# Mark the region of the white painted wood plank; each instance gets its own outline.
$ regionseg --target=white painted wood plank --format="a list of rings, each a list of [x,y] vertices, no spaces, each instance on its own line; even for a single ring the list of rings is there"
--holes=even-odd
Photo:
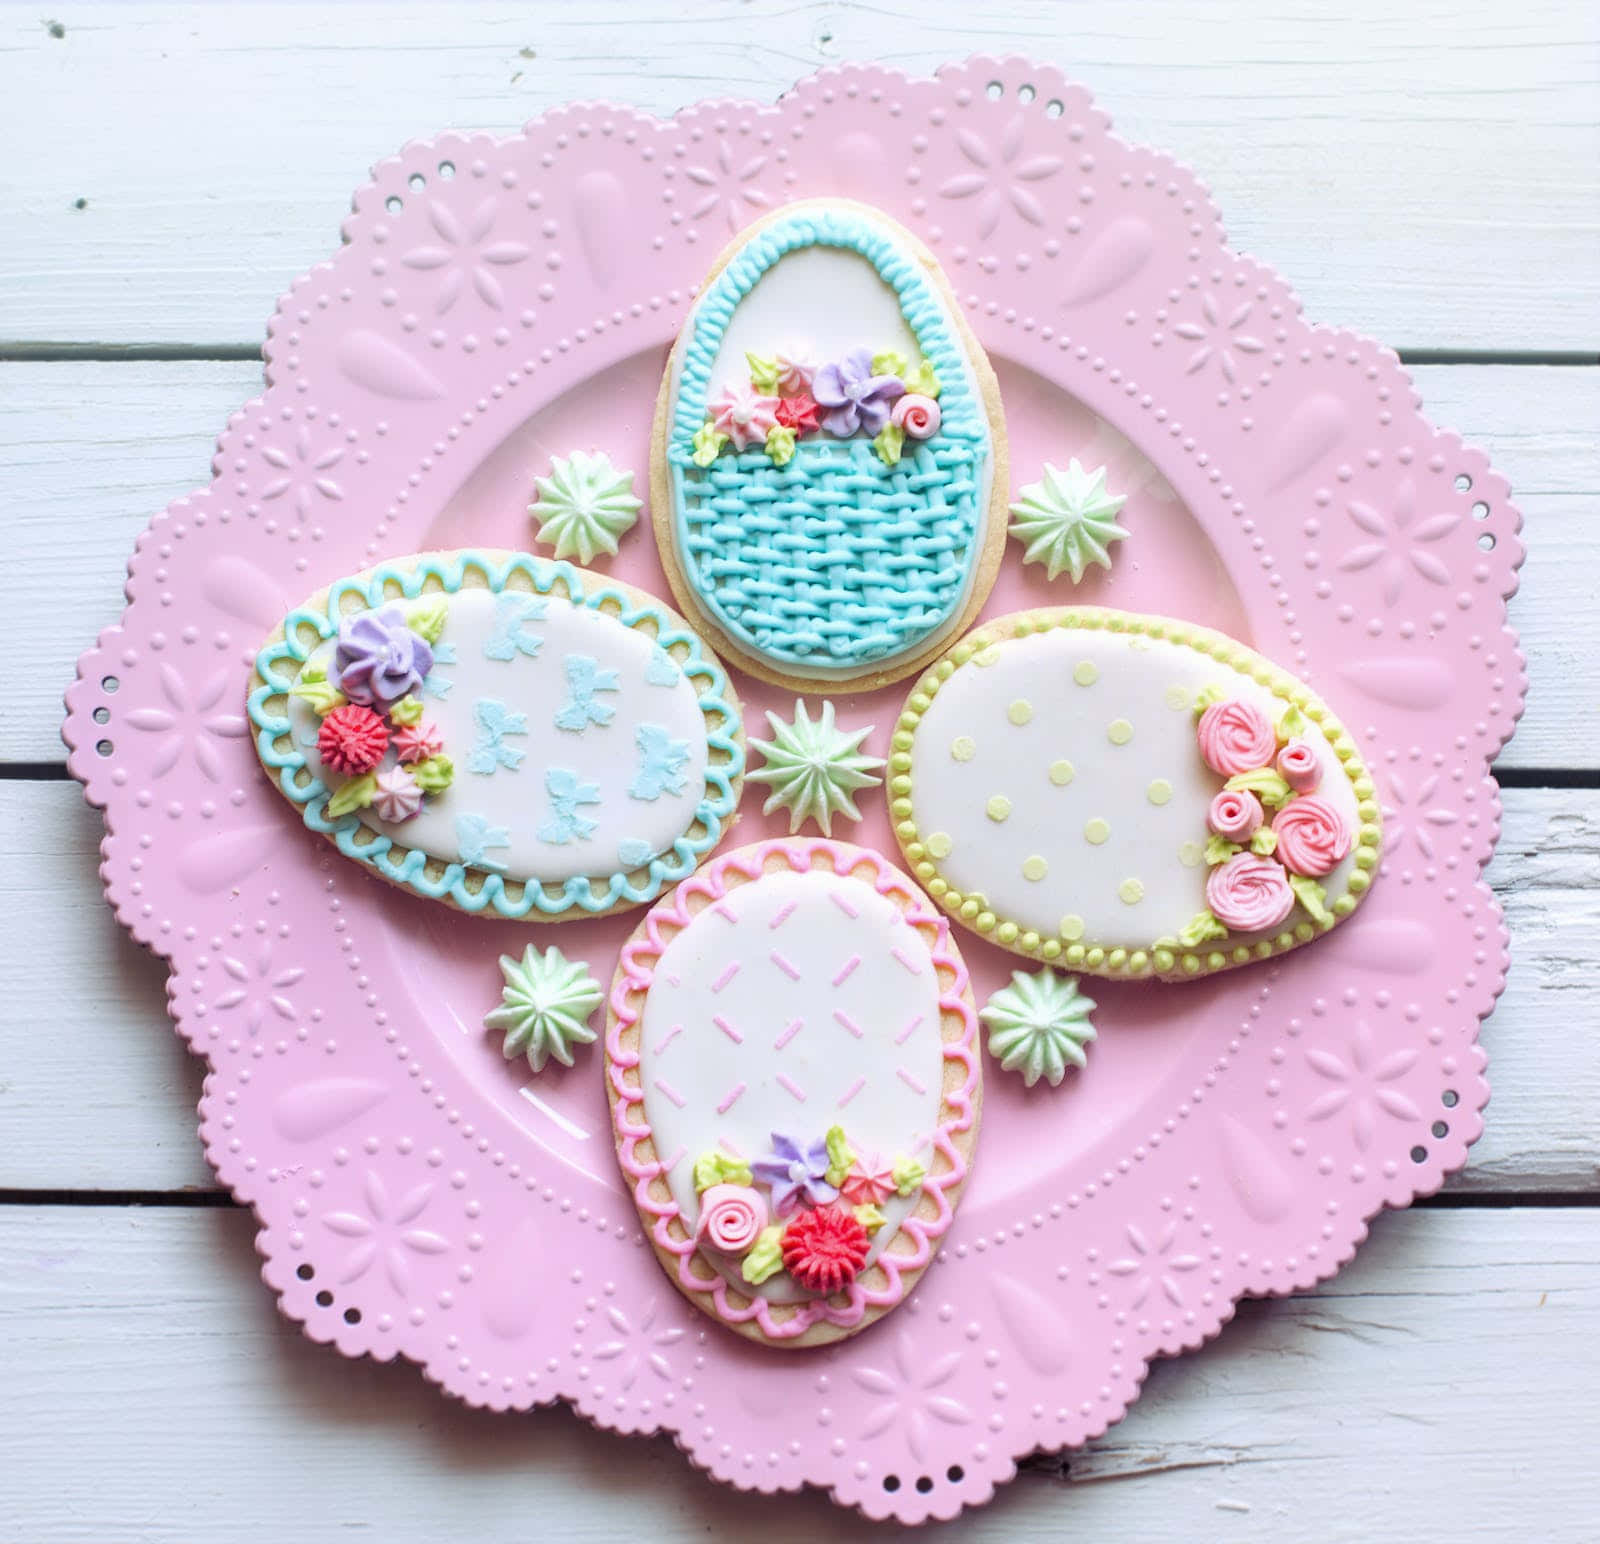
[[[6,165],[11,230],[0,248],[0,337],[89,339],[254,340],[288,282],[335,247],[338,223],[369,165],[407,141],[450,127],[507,132],[562,101],[610,98],[666,115],[709,94],[770,101],[802,75],[845,59],[877,59],[919,75],[974,52],[1021,53],[1065,64],[1096,92],[1126,138],[1160,147],[1199,170],[1215,191],[1235,244],[1280,268],[1318,319],[1354,326],[1400,347],[1593,348],[1600,333],[1600,268],[1593,237],[1600,169],[1600,11],[1571,1],[1353,0],[1334,9],[1309,0],[1244,10],[1226,0],[1098,0],[1066,6],[1046,0],[882,0],[868,8],[808,0],[701,0],[693,6],[626,0],[578,5],[556,0],[446,6],[411,0],[394,4],[188,6],[78,3],[59,9],[59,37],[35,7],[0,11],[0,97],[28,147]]]
[[[592,1430],[560,1407],[516,1418],[471,1411],[446,1401],[409,1367],[346,1362],[278,1319],[257,1277],[250,1218],[235,1211],[9,1208],[0,1213],[0,1332],[7,1347],[7,1398],[0,1407],[10,1535],[37,1544],[316,1541],[366,1534],[393,1544],[444,1539],[601,1541],[624,1537],[645,1517],[650,1544],[718,1537],[790,1544],[881,1539],[885,1534],[813,1494],[765,1499],[723,1490],[694,1472],[666,1441],[625,1440]],[[1353,1266],[1322,1290],[1291,1301],[1248,1304],[1214,1344],[1179,1362],[1159,1364],[1127,1420],[1067,1463],[1070,1479],[1026,1472],[959,1528],[972,1541],[1116,1539],[1131,1544],[1198,1538],[1241,1544],[1395,1539],[1576,1544],[1593,1539],[1600,1327],[1600,1212],[1589,1210],[1432,1211],[1381,1218]]]
[[[101,822],[70,783],[0,782],[0,931],[11,959],[30,963],[11,980],[0,1025],[0,1189],[80,1190],[214,1187],[193,1130],[201,1067],[184,1054],[165,1016],[164,968],[125,939],[100,899],[96,871]],[[1513,930],[1513,969],[1506,993],[1483,1031],[1494,1092],[1485,1134],[1452,1189],[1486,1192],[1600,1192],[1600,1034],[1600,980],[1595,977],[1593,940],[1600,931],[1600,793],[1590,790],[1509,790],[1501,848],[1491,872]]]
[[[121,612],[121,574],[137,533],[160,506],[208,481],[211,447],[228,414],[260,388],[260,367],[247,363],[0,363],[0,509],[13,565],[29,579],[0,606],[0,651],[14,658],[19,648],[31,667],[10,681],[6,713],[0,716],[0,761],[60,760],[60,697],[80,652]],[[1487,447],[1522,502],[1531,550],[1512,612],[1538,685],[1504,766],[1600,766],[1600,567],[1600,436],[1600,368],[1437,366],[1414,371],[1419,388],[1435,418]]]

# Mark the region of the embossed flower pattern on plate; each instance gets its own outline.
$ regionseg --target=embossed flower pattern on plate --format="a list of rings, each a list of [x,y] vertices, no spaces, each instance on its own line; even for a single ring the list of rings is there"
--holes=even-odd
[[[953,1350],[929,1359],[909,1330],[901,1329],[892,1341],[889,1365],[852,1367],[850,1376],[859,1387],[880,1399],[859,1431],[862,1438],[876,1437],[898,1421],[913,1457],[922,1460],[928,1451],[931,1421],[960,1426],[973,1420],[973,1412],[946,1388],[961,1366],[962,1352]]]
[[[439,241],[414,247],[403,254],[400,261],[410,269],[440,272],[434,299],[435,312],[442,316],[456,304],[468,283],[482,302],[496,311],[505,308],[505,288],[493,269],[520,263],[529,256],[530,247],[516,240],[488,241],[497,219],[497,198],[490,196],[483,199],[463,220],[450,206],[437,199],[429,201],[426,214]]]
[[[169,706],[136,709],[128,713],[125,721],[134,728],[162,736],[149,767],[150,777],[160,779],[175,769],[188,749],[202,773],[213,783],[222,780],[222,759],[214,740],[244,738],[248,733],[248,721],[239,713],[217,711],[231,685],[238,685],[239,675],[226,669],[217,670],[195,689],[171,663],[163,662],[158,671],[161,692]]]
[[[404,1298],[410,1293],[412,1261],[415,1256],[438,1256],[450,1251],[450,1240],[431,1229],[410,1226],[427,1210],[434,1191],[432,1182],[419,1183],[394,1200],[382,1175],[376,1169],[368,1169],[362,1188],[366,1211],[342,1210],[325,1214],[322,1222],[329,1231],[352,1242],[337,1270],[337,1278],[343,1285],[359,1280],[378,1262],[391,1289]]]
[[[1364,1152],[1371,1147],[1380,1113],[1400,1122],[1421,1122],[1422,1114],[1410,1096],[1391,1085],[1406,1076],[1418,1062],[1418,1051],[1405,1045],[1380,1055],[1376,1037],[1365,1020],[1359,1020],[1343,1056],[1321,1046],[1308,1047],[1305,1054],[1312,1069],[1332,1086],[1315,1097],[1305,1112],[1308,1119],[1321,1122],[1342,1115],[1350,1121],[1350,1132],[1356,1147]]]
[[[992,143],[969,126],[956,130],[956,146],[973,169],[943,181],[938,191],[945,199],[976,199],[976,233],[981,239],[993,235],[1008,205],[1025,221],[1040,228],[1046,224],[1045,207],[1030,185],[1054,176],[1065,165],[1062,157],[1046,153],[1023,155],[1026,120],[1020,111],[1008,120]]]
[[[1414,574],[1433,586],[1447,586],[1451,573],[1433,547],[1461,524],[1462,515],[1451,512],[1436,513],[1416,522],[1417,490],[1414,479],[1405,476],[1395,488],[1386,513],[1372,503],[1353,499],[1347,506],[1350,519],[1368,540],[1360,541],[1339,559],[1338,568],[1347,572],[1358,572],[1376,567],[1385,605],[1393,606],[1401,596],[1408,577]]]

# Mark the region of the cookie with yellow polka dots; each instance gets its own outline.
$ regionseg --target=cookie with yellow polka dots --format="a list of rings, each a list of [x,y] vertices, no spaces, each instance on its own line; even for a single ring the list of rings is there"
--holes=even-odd
[[[1189,979],[1262,960],[1315,940],[1352,913],[1372,884],[1381,850],[1380,814],[1370,776],[1349,733],[1306,685],[1235,639],[1171,618],[1095,608],[1026,611],[994,620],[959,642],[921,676],[901,713],[889,770],[896,837],[916,878],[953,918],[1015,953],[1099,976]]]

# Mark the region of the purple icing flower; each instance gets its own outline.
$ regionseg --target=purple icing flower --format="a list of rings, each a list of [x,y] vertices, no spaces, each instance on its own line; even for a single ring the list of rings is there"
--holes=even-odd
[[[787,1216],[803,1201],[813,1207],[837,1199],[838,1189],[826,1182],[829,1157],[825,1140],[819,1140],[803,1149],[794,1139],[773,1131],[771,1141],[775,1157],[758,1160],[752,1164],[752,1175],[771,1187],[773,1213],[779,1216]]]
[[[366,612],[344,619],[340,624],[336,656],[339,688],[350,701],[384,710],[418,688],[433,665],[433,651],[427,641],[408,627],[402,607],[388,604],[375,612]]]
[[[834,436],[847,437],[862,429],[874,437],[888,424],[892,402],[905,393],[905,385],[898,376],[872,374],[872,356],[866,348],[859,348],[848,352],[840,362],[821,365],[813,377],[812,394],[817,403],[830,410],[823,417],[823,426]]]

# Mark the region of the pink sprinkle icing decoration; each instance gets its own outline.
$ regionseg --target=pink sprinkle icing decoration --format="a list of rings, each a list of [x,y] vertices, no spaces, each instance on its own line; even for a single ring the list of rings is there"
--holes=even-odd
[[[720,993],[737,974],[741,967],[739,962],[735,961],[728,964],[711,983],[710,990],[714,993]]]
[[[832,985],[837,988],[862,964],[860,955],[854,955],[847,961],[832,979]]]
[[[867,1079],[863,1076],[857,1078],[854,1082],[837,1101],[836,1108],[843,1108],[850,1103],[866,1084]]]
[[[807,1095],[787,1074],[780,1073],[775,1080],[785,1091],[789,1093],[799,1102],[805,1102]]]
[[[777,950],[772,950],[769,955],[770,962],[791,979],[797,981],[801,979],[801,973],[791,961]]]
[[[788,1024],[779,1034],[774,1043],[775,1049],[783,1049],[803,1027],[805,1019],[797,1017]]]
[[[747,1084],[742,1081],[737,1083],[719,1103],[716,1107],[718,1114],[725,1115],[747,1088]]]
[[[841,1010],[835,1010],[832,1016],[838,1024],[856,1039],[864,1039],[865,1031],[852,1017]]]
[[[742,1044],[744,1040],[743,1034],[734,1027],[724,1015],[714,1015],[711,1022],[736,1044]]]

